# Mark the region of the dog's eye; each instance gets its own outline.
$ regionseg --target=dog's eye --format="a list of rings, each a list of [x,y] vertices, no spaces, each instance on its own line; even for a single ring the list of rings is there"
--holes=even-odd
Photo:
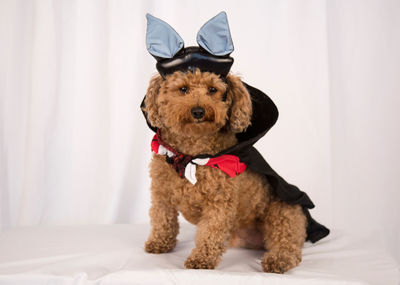
[[[182,86],[184,87],[179,88],[180,93],[182,94],[186,94],[188,92],[188,88],[186,86]]]
[[[209,87],[209,94],[215,94],[217,91],[218,90],[214,87]]]

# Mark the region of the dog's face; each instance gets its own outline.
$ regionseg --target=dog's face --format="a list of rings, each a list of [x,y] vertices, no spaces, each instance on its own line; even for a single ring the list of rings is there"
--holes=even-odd
[[[197,69],[194,73],[190,72],[185,73],[178,71],[168,76],[164,79],[159,76],[153,77],[147,92],[145,102],[145,110],[152,125],[158,128],[166,128],[175,133],[191,136],[204,135],[219,132],[223,127],[227,127],[234,132],[240,132],[246,129],[250,125],[251,113],[251,100],[248,92],[238,77],[228,75],[225,83],[217,74],[206,72],[201,72]]]

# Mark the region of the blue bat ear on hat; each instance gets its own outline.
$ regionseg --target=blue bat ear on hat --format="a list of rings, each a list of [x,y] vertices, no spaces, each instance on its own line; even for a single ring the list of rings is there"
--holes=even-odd
[[[147,22],[146,43],[146,47],[149,53],[157,58],[172,58],[179,51],[184,47],[184,43],[182,39],[176,31],[169,25],[165,22],[149,14],[146,14]]]
[[[221,12],[211,19],[202,26],[197,35],[197,41],[199,45],[210,53],[217,56],[222,56],[230,54],[234,49],[231,37],[228,23],[227,16],[225,12]]]

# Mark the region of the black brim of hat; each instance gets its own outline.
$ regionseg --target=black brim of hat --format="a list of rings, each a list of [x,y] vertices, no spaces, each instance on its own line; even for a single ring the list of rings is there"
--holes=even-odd
[[[166,75],[171,74],[177,71],[187,72],[188,71],[193,71],[198,68],[201,72],[209,72],[214,73],[220,75],[224,77],[228,74],[232,65],[234,61],[233,58],[228,55],[224,56],[215,56],[209,53],[203,49],[199,47],[188,47],[183,49],[176,55],[170,59],[160,58],[156,58],[157,62],[156,67],[161,76],[165,77]]]

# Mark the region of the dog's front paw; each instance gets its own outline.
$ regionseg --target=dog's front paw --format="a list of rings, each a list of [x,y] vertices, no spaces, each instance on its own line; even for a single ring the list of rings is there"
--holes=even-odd
[[[149,239],[145,244],[145,250],[150,253],[154,253],[156,254],[169,252],[170,251],[175,247],[176,243],[176,239],[174,240],[161,240]]]
[[[297,266],[301,261],[301,252],[290,252],[283,250],[284,251],[270,252],[265,253],[262,259],[261,263],[262,267],[265,272],[274,273],[279,273],[281,274]]]
[[[185,262],[185,267],[188,269],[214,269],[217,265],[219,261],[219,258],[214,258],[211,256],[206,255],[201,253],[201,252],[194,251],[187,259]]]

